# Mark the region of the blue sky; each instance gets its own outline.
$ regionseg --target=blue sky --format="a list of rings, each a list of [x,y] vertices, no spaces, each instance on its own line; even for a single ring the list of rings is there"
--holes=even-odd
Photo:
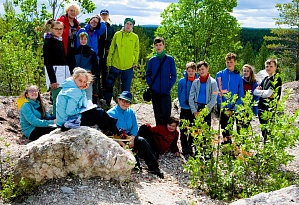
[[[84,21],[84,19],[100,12],[101,9],[105,8],[109,10],[111,20],[116,24],[123,24],[123,20],[127,17],[133,17],[137,24],[141,25],[152,24],[160,24],[161,21],[160,14],[170,3],[177,3],[179,0],[164,0],[160,1],[154,0],[93,0],[97,8],[93,14],[81,15],[79,17],[79,21]],[[290,0],[238,0],[238,5],[233,11],[232,15],[235,16],[242,27],[267,28],[271,28],[276,27],[273,18],[278,17],[278,12],[275,7],[276,3],[287,3],[292,1]],[[2,5],[5,0],[0,0],[0,14],[3,14],[3,5]],[[40,1],[47,2],[47,0],[42,0]]]

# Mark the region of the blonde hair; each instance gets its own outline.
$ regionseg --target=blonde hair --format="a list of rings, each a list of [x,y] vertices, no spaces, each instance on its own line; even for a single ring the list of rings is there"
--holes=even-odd
[[[250,71],[250,73],[248,81],[251,85],[252,84],[256,82],[254,71],[254,67],[248,64],[246,64],[242,67],[242,71],[244,68],[248,68]]]
[[[52,18],[52,19],[47,20],[45,23],[45,27],[48,27],[50,25],[51,30],[53,28],[54,28],[55,25],[61,25],[63,27],[64,26],[62,22],[58,21],[56,21],[56,20]]]
[[[80,7],[79,7],[77,2],[75,1],[73,1],[71,2],[67,4],[66,3],[65,10],[67,14],[68,12],[72,6],[74,7],[76,14],[77,17],[80,13]]]
[[[277,67],[277,59],[270,58],[265,61],[265,66],[267,65],[271,65],[269,64],[274,63],[275,67]]]
[[[92,74],[88,72],[84,69],[80,67],[76,67],[73,71],[73,75],[72,76],[75,80],[78,76],[82,75],[86,77],[87,78],[87,82],[89,82],[93,81],[93,76]]]
[[[189,67],[190,68],[194,70],[196,70],[196,64],[193,62],[188,62],[186,65],[186,71]]]
[[[39,110],[41,114],[43,120],[45,118],[46,114],[45,106],[40,95],[40,93],[38,90],[38,95],[37,100],[41,101],[40,102],[40,107],[36,110]],[[33,89],[39,90],[38,87],[39,86],[33,85],[28,85],[25,90],[19,97],[19,98],[23,98],[26,99],[27,97],[28,92],[30,89],[31,88],[35,88]]]

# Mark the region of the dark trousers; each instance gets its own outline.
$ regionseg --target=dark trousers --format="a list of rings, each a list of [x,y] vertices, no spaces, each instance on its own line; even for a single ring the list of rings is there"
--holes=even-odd
[[[36,140],[42,136],[46,134],[48,134],[52,131],[56,129],[55,127],[36,127],[31,133],[29,139],[33,141]]]
[[[157,154],[149,143],[149,141],[140,136],[136,136],[134,142],[134,151],[137,155],[139,157],[145,160],[146,165],[147,165],[149,170],[154,170],[158,168],[159,167],[158,163],[158,159]]]
[[[268,122],[268,120],[261,119],[263,118],[261,117],[263,114],[264,110],[260,110],[260,108],[258,114],[260,124],[267,124]],[[264,145],[265,144],[267,140],[268,131],[266,129],[262,129],[262,135],[264,139],[263,143],[264,141]]]
[[[104,133],[107,135],[117,134],[118,132],[118,130],[116,126],[117,119],[115,119],[109,116],[106,112],[106,111],[100,108],[95,108],[93,109],[92,109],[82,113],[81,122],[80,126],[89,126],[98,125],[98,126],[102,131]]]
[[[233,124],[235,120],[234,117],[234,113],[230,116],[225,114],[225,111],[222,111],[221,113],[221,117],[220,122],[222,131],[222,135],[224,139],[223,145],[224,144],[232,143],[232,141],[230,135],[232,134],[232,130],[227,130],[226,128],[229,123],[229,119],[231,118],[233,119],[233,123],[232,121]],[[238,124],[237,125],[238,127]]]
[[[104,94],[105,88],[106,90],[107,73],[107,56],[103,57],[100,57],[99,65],[99,69],[100,73],[99,71],[98,81],[99,97],[102,98]]]
[[[183,154],[190,154],[188,153],[192,150],[192,146],[191,137],[190,135],[188,140],[187,132],[187,128],[180,128],[180,137],[182,149]],[[189,120],[190,124],[194,122],[194,116],[191,111],[191,109],[185,109],[181,108],[180,119],[183,120],[181,119]]]
[[[133,68],[132,68],[125,70],[121,70],[114,67],[110,67],[109,74],[106,83],[106,92],[105,94],[106,102],[109,106],[110,105],[113,94],[113,88],[116,80],[121,74],[121,92],[126,91],[130,91],[133,75]]]
[[[170,95],[158,95],[154,93],[152,97],[152,101],[156,125],[163,125],[167,124],[167,122],[171,114],[171,99]]]

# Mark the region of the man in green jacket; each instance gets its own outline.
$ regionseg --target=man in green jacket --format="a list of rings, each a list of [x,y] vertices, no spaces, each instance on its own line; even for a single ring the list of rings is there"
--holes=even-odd
[[[105,94],[106,100],[107,105],[110,105],[113,94],[113,87],[115,82],[117,78],[121,75],[121,92],[126,91],[130,91],[133,75],[133,68],[137,67],[139,55],[139,39],[137,35],[132,31],[134,26],[135,22],[132,18],[126,18],[124,21],[124,28],[114,34],[109,50],[109,53],[107,59],[107,65],[109,68],[109,73],[106,84],[106,90]]]

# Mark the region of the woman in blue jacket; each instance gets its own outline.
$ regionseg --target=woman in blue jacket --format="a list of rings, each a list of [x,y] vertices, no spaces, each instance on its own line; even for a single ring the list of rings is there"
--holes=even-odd
[[[91,17],[87,24],[82,28],[78,31],[77,38],[77,47],[79,47],[80,43],[80,37],[79,39],[80,33],[84,32],[88,33],[89,37],[88,44],[96,53],[98,57],[98,40],[100,36],[101,35],[105,32],[106,28],[106,25],[104,21],[102,21],[101,17],[98,15]]]
[[[45,111],[45,107],[42,100],[37,86],[32,85],[26,88],[24,92],[17,100],[17,105],[20,112],[20,121],[22,132],[28,139],[32,140],[36,140],[43,135],[48,134],[56,128],[48,126],[56,123],[55,118],[51,116],[48,112]]]
[[[91,126],[96,125],[106,134],[117,134],[118,130],[115,125],[117,120],[111,118],[104,110],[96,107],[97,105],[89,104],[86,96],[86,90],[92,80],[92,75],[82,68],[78,67],[74,69],[72,77],[67,78],[62,85],[62,89],[58,96],[57,101],[56,118],[57,116],[57,125],[63,129],[68,128],[77,128],[80,126]]]

